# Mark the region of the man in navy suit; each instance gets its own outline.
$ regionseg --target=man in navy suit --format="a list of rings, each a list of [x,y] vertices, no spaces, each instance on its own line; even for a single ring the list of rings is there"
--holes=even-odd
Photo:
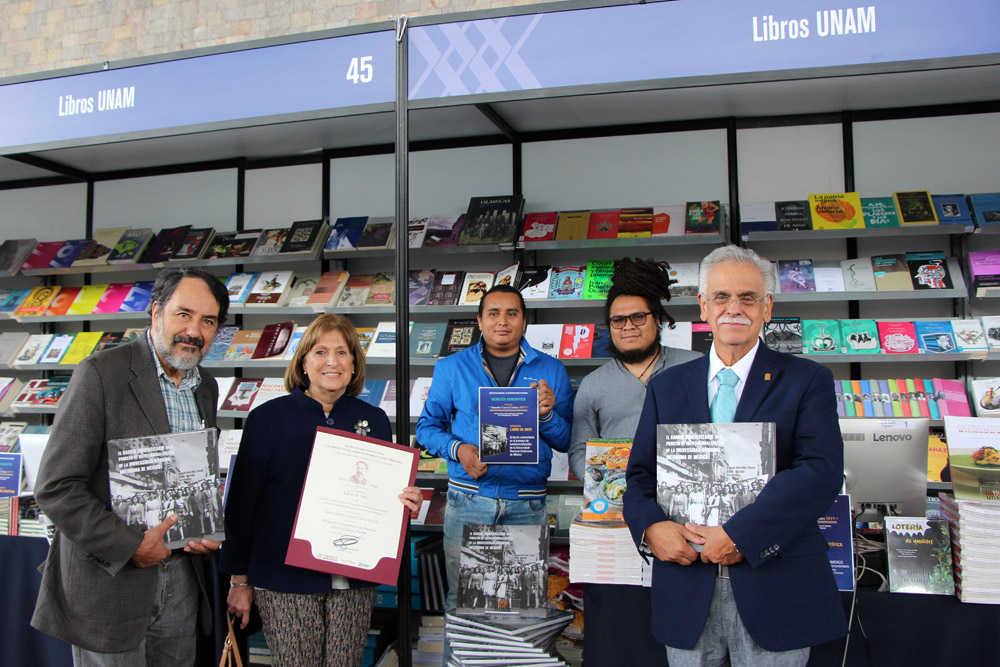
[[[700,265],[698,297],[702,319],[710,322],[714,345],[704,357],[666,370],[649,382],[627,472],[624,516],[637,546],[653,554],[652,633],[666,647],[670,667],[693,665],[806,665],[810,647],[845,636],[846,620],[816,519],[828,510],[843,484],[843,445],[838,426],[832,372],[817,363],[771,350],[759,339],[763,323],[770,320],[775,282],[771,264],[752,251],[728,245],[711,252]],[[657,503],[656,425],[713,422],[774,422],[776,426],[776,473],[753,502],[736,512],[719,527],[670,522]],[[691,545],[700,545],[700,555]]]

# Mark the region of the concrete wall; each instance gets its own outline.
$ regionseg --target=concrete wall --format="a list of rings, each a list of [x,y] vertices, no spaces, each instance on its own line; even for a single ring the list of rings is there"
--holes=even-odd
[[[0,0],[0,82],[7,77],[179,52],[187,50],[380,22],[405,14],[411,17],[454,13],[531,4],[531,0],[291,0]]]

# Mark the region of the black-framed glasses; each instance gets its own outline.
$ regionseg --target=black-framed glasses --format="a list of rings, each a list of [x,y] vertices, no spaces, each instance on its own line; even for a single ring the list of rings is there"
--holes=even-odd
[[[637,311],[626,316],[624,315],[618,315],[610,317],[610,324],[612,328],[621,329],[625,326],[626,320],[630,320],[633,325],[637,327],[640,327],[645,324],[648,315],[653,314],[649,311],[645,312]]]
[[[762,303],[766,297],[759,298],[749,294],[733,296],[725,294],[716,294],[711,300],[713,304],[719,307],[728,307],[733,300],[735,300],[745,307],[752,308]]]

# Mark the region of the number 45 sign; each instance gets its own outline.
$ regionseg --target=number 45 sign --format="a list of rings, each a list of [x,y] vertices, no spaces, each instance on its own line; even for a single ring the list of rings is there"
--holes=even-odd
[[[345,78],[355,84],[362,83],[370,83],[373,79],[373,73],[372,56],[365,56],[363,57],[356,57],[352,58]]]

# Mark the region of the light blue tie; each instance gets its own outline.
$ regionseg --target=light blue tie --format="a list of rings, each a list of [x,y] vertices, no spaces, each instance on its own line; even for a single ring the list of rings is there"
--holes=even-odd
[[[734,389],[739,381],[739,376],[729,368],[723,368],[716,376],[720,384],[712,403],[710,410],[713,423],[725,423],[732,422],[737,408],[737,399]]]

